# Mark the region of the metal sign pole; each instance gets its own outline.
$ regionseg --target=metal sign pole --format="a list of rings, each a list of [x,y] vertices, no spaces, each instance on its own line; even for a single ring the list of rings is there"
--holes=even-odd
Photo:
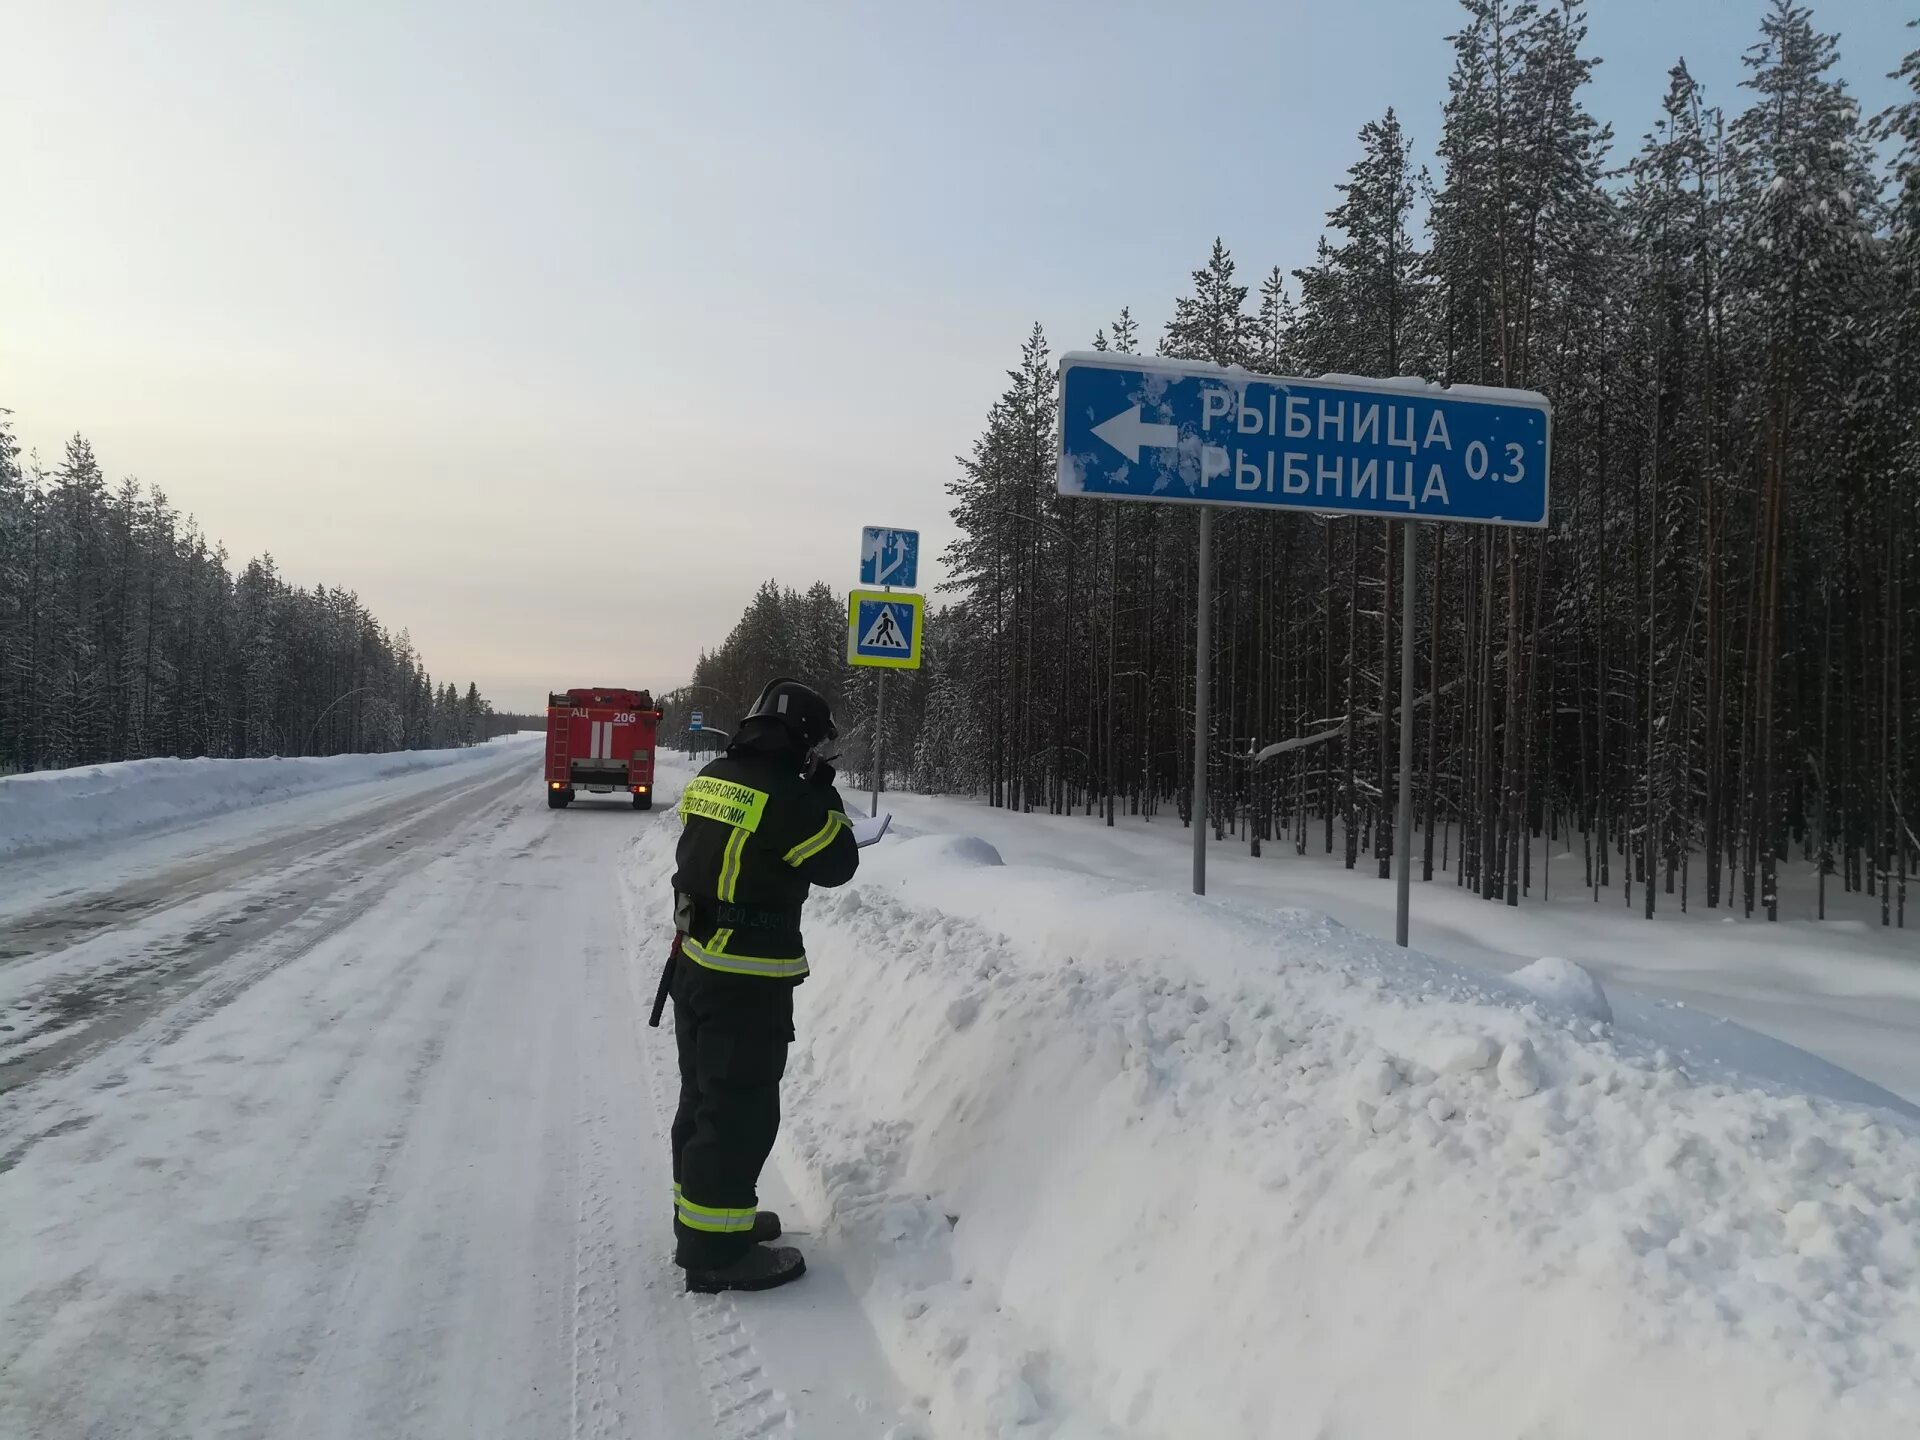
[[[1402,948],[1409,945],[1411,863],[1412,859],[1412,790],[1415,592],[1417,584],[1417,550],[1421,524],[1410,520],[1401,527],[1403,540],[1400,759],[1398,807],[1395,842],[1398,849],[1396,941]]]
[[[1211,553],[1212,507],[1203,505],[1199,509],[1198,548],[1193,780],[1192,794],[1193,854],[1193,894],[1206,894],[1206,870],[1207,772],[1209,716],[1211,623]]]
[[[873,741],[873,774],[871,778],[872,793],[870,807],[870,815],[878,817],[878,800],[881,788],[881,775],[884,756],[884,696],[886,672],[882,669],[876,676],[876,708]]]

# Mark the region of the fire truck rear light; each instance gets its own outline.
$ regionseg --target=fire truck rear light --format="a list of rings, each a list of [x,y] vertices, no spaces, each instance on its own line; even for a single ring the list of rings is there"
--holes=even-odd
[[[550,782],[550,789],[557,791],[564,788],[562,782]]]

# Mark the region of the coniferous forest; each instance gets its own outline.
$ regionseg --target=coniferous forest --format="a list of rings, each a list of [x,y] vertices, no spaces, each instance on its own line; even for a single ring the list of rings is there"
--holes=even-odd
[[[476,686],[435,685],[406,633],[390,634],[348,589],[294,587],[267,555],[233,572],[226,551],[155,492],[129,479],[111,487],[88,442],[76,435],[53,471],[23,463],[6,412],[0,410],[0,773],[160,756],[248,757],[451,747],[474,743],[500,728]]]
[[[1539,892],[1542,841],[1582,861],[1553,870],[1636,910],[1682,905],[1777,917],[1781,866],[1810,865],[1821,887],[1871,894],[1884,924],[1904,924],[1908,880],[1920,855],[1920,472],[1920,53],[1875,58],[1914,92],[1885,114],[1863,114],[1812,11],[1774,0],[1752,39],[1739,92],[1712,96],[1676,62],[1657,124],[1641,137],[1616,136],[1583,99],[1593,66],[1580,4],[1464,0],[1439,135],[1416,137],[1391,108],[1361,131],[1314,257],[1248,274],[1217,241],[1154,343],[1129,309],[1065,347],[1144,351],[1302,377],[1334,372],[1540,389],[1554,402],[1552,525],[1542,532],[1423,525],[1419,537],[1414,873],[1512,904]],[[928,621],[928,668],[887,688],[889,782],[981,794],[997,806],[1186,819],[1190,796],[1196,511],[1062,498],[1055,493],[1056,357],[1036,324],[954,479],[948,603]],[[1332,853],[1386,875],[1395,848],[1401,526],[1375,520],[1216,511],[1209,823],[1255,848]],[[873,681],[842,662],[844,608],[824,585],[800,595],[769,585],[697,674],[687,704],[740,705],[775,670],[807,675],[841,706],[850,766],[863,760]]]

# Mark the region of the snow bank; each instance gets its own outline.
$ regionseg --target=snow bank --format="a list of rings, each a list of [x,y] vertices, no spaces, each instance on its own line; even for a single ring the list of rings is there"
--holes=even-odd
[[[1510,982],[1552,1004],[1601,1024],[1612,1024],[1615,1017],[1605,992],[1596,979],[1577,963],[1557,957],[1544,957],[1510,974]]]
[[[307,793],[444,767],[499,753],[500,747],[542,738],[537,732],[523,732],[470,748],[324,757],[226,760],[198,759],[153,759],[39,772],[0,778],[0,859],[193,821]]]
[[[1828,1073],[1819,1061],[1743,1078],[1737,1061],[1795,1051],[1727,1043],[1731,1027],[1668,1009],[1658,1036],[1598,1018],[1607,998],[1573,965],[1546,963],[1522,981],[1494,979],[1383,946],[1311,912],[1169,896],[1090,876],[1005,864],[984,843],[929,836],[876,846],[853,887],[815,896],[806,921],[815,975],[800,991],[781,1165],[843,1255],[896,1362],[927,1398],[934,1435],[1055,1437],[1473,1437],[1877,1437],[1920,1432],[1920,1119],[1905,1101],[1836,1072],[1831,1089],[1879,1102],[1875,1108],[1793,1091],[1788,1082]],[[666,827],[639,839],[641,886],[663,886],[673,838]]]

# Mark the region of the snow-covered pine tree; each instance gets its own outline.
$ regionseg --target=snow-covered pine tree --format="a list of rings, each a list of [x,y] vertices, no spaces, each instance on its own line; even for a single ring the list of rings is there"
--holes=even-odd
[[[1468,21],[1454,37],[1455,59],[1440,148],[1447,172],[1433,203],[1433,267],[1438,287],[1439,343],[1447,379],[1524,386],[1547,380],[1547,363],[1575,304],[1593,305],[1596,294],[1582,282],[1606,250],[1608,200],[1599,182],[1609,133],[1589,115],[1579,97],[1591,73],[1583,9],[1571,3],[1545,7],[1502,0],[1462,0]],[[1461,876],[1487,896],[1516,903],[1525,884],[1534,809],[1535,703],[1548,576],[1546,543],[1509,532],[1471,537],[1460,611],[1470,618],[1464,649],[1465,811]]]
[[[1920,836],[1907,777],[1919,773],[1908,748],[1920,728],[1909,724],[1913,681],[1920,669],[1912,650],[1920,635],[1910,611],[1916,565],[1916,537],[1920,537],[1920,489],[1910,482],[1920,471],[1920,47],[1907,54],[1895,75],[1906,80],[1914,98],[1891,107],[1876,120],[1875,134],[1894,143],[1884,292],[1875,348],[1882,357],[1880,397],[1891,439],[1889,477],[1909,477],[1904,487],[1890,479],[1892,522],[1887,541],[1893,561],[1887,605],[1894,622],[1891,687],[1895,717],[1890,773],[1881,777],[1894,811],[1896,860],[1895,922],[1904,926],[1908,876],[1920,859]]]
[[[1699,88],[1683,62],[1672,68],[1661,119],[1628,169],[1632,179],[1621,200],[1637,287],[1625,361],[1635,387],[1640,462],[1636,529],[1643,539],[1642,584],[1636,603],[1643,624],[1639,846],[1634,871],[1642,880],[1644,913],[1654,913],[1657,874],[1664,865],[1669,894],[1680,858],[1692,848],[1697,804],[1693,784],[1695,727],[1702,713],[1700,656],[1708,599],[1704,540],[1714,472],[1709,410],[1710,308],[1701,302],[1714,285],[1719,263],[1710,216],[1712,155]]]
[[[1847,565],[1850,537],[1828,498],[1851,488],[1847,400],[1858,369],[1864,274],[1872,249],[1866,204],[1873,192],[1871,161],[1858,106],[1833,70],[1838,41],[1815,30],[1810,11],[1787,0],[1775,0],[1747,57],[1755,102],[1733,125],[1742,158],[1736,172],[1744,224],[1733,258],[1748,376],[1743,399],[1753,443],[1748,456],[1758,480],[1753,500],[1747,739],[1744,756],[1744,901],[1778,918],[1777,862],[1786,851],[1789,809],[1800,782],[1800,707],[1781,691],[1792,677],[1781,668],[1802,652],[1783,631],[1797,616],[1782,602],[1808,566]],[[1890,717],[1880,702],[1869,707],[1883,733]],[[1873,849],[1884,856],[1886,828],[1876,824]]]
[[[32,595],[38,535],[39,495],[30,489],[19,459],[19,447],[13,432],[10,412],[0,408],[0,773],[29,768],[33,761],[28,713],[34,691],[34,673],[31,654]]]
[[[1206,264],[1193,272],[1193,293],[1177,298],[1159,347],[1162,356],[1206,361],[1218,365],[1245,365],[1251,326],[1246,309],[1248,287],[1235,281],[1235,262],[1221,238],[1216,237]],[[1197,515],[1181,514],[1160,529],[1172,541],[1166,559],[1172,564],[1184,614],[1176,631],[1166,637],[1166,649],[1181,660],[1174,673],[1182,695],[1190,695],[1195,671],[1193,590],[1197,560]],[[1243,555],[1258,542],[1259,526],[1250,516],[1222,512],[1213,524],[1215,573],[1224,582],[1215,586],[1213,601],[1217,620],[1221,591],[1243,567]],[[1216,703],[1221,697],[1220,647],[1226,638],[1217,624],[1213,627],[1216,652],[1211,658],[1214,683],[1209,709],[1211,723],[1206,745],[1211,792],[1227,801],[1216,776],[1220,731],[1232,725],[1231,710]],[[1179,802],[1182,819],[1191,822],[1193,781],[1187,743],[1179,743]],[[1167,697],[1176,714],[1192,714],[1185,701]],[[1228,806],[1224,802],[1214,811],[1217,823]]]
[[[1297,271],[1302,295],[1297,334],[1310,371],[1392,376],[1432,371],[1434,358],[1425,350],[1431,287],[1426,271],[1427,258],[1413,235],[1415,202],[1425,177],[1414,167],[1408,140],[1392,107],[1360,131],[1361,155],[1338,188],[1343,198],[1328,214],[1328,231],[1339,240],[1321,239],[1316,264]],[[1341,743],[1348,762],[1347,861],[1355,864],[1363,830],[1371,836],[1380,876],[1391,875],[1394,793],[1390,781],[1393,702],[1389,686],[1398,669],[1394,640],[1397,580],[1393,523],[1342,521],[1338,527],[1349,556],[1349,588],[1356,600],[1363,588],[1371,592],[1367,607],[1379,617],[1375,707],[1371,716],[1361,714],[1353,684],[1360,669],[1357,626],[1349,625],[1347,734]],[[1356,769],[1370,738],[1374,773],[1362,815]],[[1261,330],[1268,324],[1264,292]]]

